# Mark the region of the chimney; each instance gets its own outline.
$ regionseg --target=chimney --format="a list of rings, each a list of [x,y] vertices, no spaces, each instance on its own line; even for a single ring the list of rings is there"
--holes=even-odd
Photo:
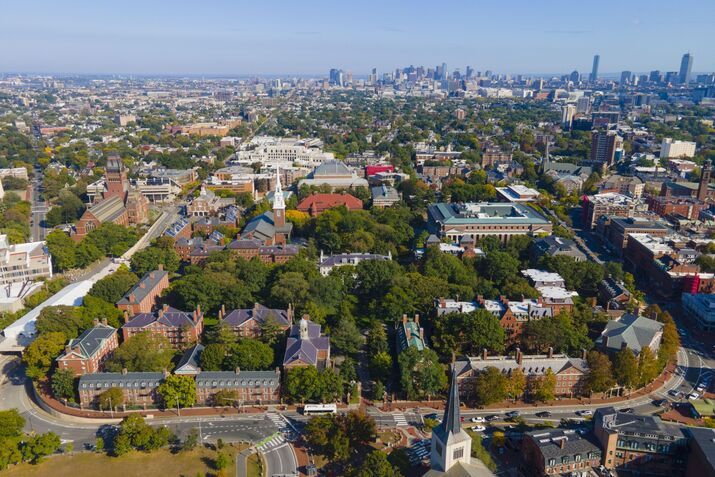
[[[521,365],[523,360],[523,356],[521,350],[517,346],[516,351],[516,361],[518,365]]]
[[[240,374],[241,370],[240,367],[236,367],[235,370],[235,372],[237,375]]]
[[[130,293],[128,299],[129,297],[129,303],[136,303],[136,298],[134,293]]]
[[[420,340],[424,342],[424,330],[421,326],[419,329],[419,334]]]
[[[163,264],[159,264],[158,266],[158,270],[160,271],[164,271],[164,266]]]
[[[65,348],[65,354],[67,354],[71,353],[71,347],[68,345],[66,345]]]
[[[543,300],[541,295],[540,295],[537,300],[538,305],[541,306],[543,305]]]
[[[221,305],[221,309],[220,311],[222,316],[225,316],[226,312],[225,311],[225,305],[223,304]]]
[[[561,449],[565,448],[565,444],[567,439],[565,437],[559,440],[559,446]]]
[[[129,314],[127,310],[124,310],[124,314],[123,315],[125,324],[129,322]]]
[[[94,318],[93,321],[93,326],[95,326],[95,327],[99,325],[99,320],[98,318]]]
[[[103,324],[101,325],[107,326],[108,324],[107,318],[102,318],[101,322]]]
[[[444,297],[440,297],[439,300],[439,306],[442,308],[446,307],[446,299]]]
[[[419,324],[419,314],[415,314],[414,321],[418,326]]]
[[[128,371],[127,368],[122,368],[121,372],[122,374],[123,375],[127,375]]]
[[[487,348],[483,348],[482,353],[482,360],[487,360],[488,354],[488,352]]]
[[[294,315],[294,311],[292,303],[289,303],[287,311],[287,317],[289,324],[292,324]]]
[[[139,285],[141,289],[146,289],[146,284],[143,280]]]
[[[404,314],[403,313],[402,320],[403,325],[406,325],[407,321],[407,316],[408,315]]]
[[[163,376],[165,379],[168,375],[169,377],[169,372],[165,367],[162,371]]]
[[[218,315],[218,321],[222,321],[223,319],[223,307],[219,310]]]
[[[581,359],[585,360],[586,358],[587,360],[587,350],[584,348],[582,348]]]
[[[149,274],[149,278],[152,279],[156,278],[155,277],[155,272],[153,271],[152,270]]]
[[[553,358],[553,347],[549,347],[548,350],[548,359]]]
[[[163,310],[166,311],[168,310],[169,306],[168,304],[163,304],[162,307]]]

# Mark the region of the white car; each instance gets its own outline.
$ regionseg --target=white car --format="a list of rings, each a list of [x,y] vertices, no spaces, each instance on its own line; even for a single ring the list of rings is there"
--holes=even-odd
[[[484,417],[478,416],[476,417],[472,417],[470,420],[470,422],[474,423],[478,423],[485,422],[485,421]]]
[[[700,398],[700,394],[693,392],[688,397],[688,399],[692,400],[696,400]]]
[[[696,391],[698,391],[700,393],[704,392],[706,388],[705,384],[701,383],[696,387]]]
[[[478,425],[471,428],[471,430],[475,432],[482,432],[486,430],[486,427],[481,425]]]

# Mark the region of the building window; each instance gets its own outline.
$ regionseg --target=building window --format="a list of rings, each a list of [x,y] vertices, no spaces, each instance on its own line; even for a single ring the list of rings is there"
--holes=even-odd
[[[440,442],[436,442],[436,448],[437,454],[441,456],[442,454],[442,446]]]
[[[453,451],[453,458],[454,460],[462,458],[464,455],[464,447],[459,447]]]

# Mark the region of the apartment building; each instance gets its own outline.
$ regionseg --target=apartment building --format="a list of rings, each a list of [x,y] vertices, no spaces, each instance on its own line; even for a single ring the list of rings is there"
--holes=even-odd
[[[203,314],[198,306],[194,312],[185,312],[165,305],[160,309],[153,312],[139,313],[130,318],[128,312],[125,311],[125,318],[126,322],[122,327],[123,340],[125,341],[137,334],[145,331],[160,334],[166,337],[174,348],[182,348],[198,341],[203,330]]]
[[[159,265],[159,269],[146,273],[117,303],[117,308],[123,311],[127,311],[131,315],[151,312],[161,294],[169,285],[168,272],[163,269],[163,265]]]
[[[267,324],[271,324],[277,327],[283,331],[287,331],[292,326],[294,312],[293,307],[289,305],[288,309],[273,309],[257,303],[251,308],[243,309],[235,309],[226,314],[224,306],[222,306],[218,316],[220,325],[227,327],[240,337],[259,338],[262,334],[263,327]]]
[[[77,375],[83,375],[89,373],[96,373],[100,371],[105,360],[109,358],[114,351],[118,346],[117,329],[107,325],[106,319],[100,323],[95,319],[94,326],[86,330],[77,338],[70,340],[66,346],[64,351],[56,360],[59,369],[70,369]]]
[[[158,400],[157,388],[169,373],[161,372],[129,372],[125,370],[121,372],[83,374],[79,380],[78,388],[80,399],[80,404],[83,408],[96,406],[99,395],[112,388],[120,389],[124,397],[124,404],[128,406],[147,406],[154,405]]]
[[[201,371],[196,376],[197,405],[216,405],[216,393],[233,396],[233,406],[276,404],[280,402],[280,381],[281,375],[279,369],[272,371],[253,371],[236,369],[235,371]]]

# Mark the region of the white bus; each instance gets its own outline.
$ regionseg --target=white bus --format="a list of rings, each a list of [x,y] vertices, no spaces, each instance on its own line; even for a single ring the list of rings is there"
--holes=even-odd
[[[303,410],[303,415],[320,414],[333,414],[337,412],[337,405],[333,403],[334,404],[308,404],[304,405]]]

